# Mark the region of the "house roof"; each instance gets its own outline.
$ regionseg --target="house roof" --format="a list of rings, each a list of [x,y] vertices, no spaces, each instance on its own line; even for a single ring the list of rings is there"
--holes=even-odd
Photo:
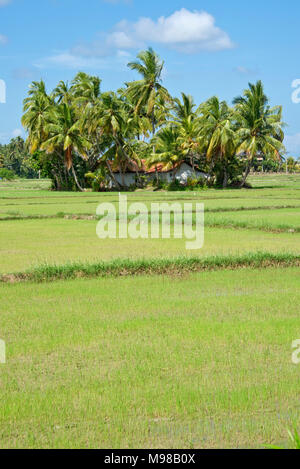
[[[141,167],[133,160],[131,160],[130,163],[127,163],[127,166],[125,170],[126,173],[135,173],[137,172],[144,173],[146,170],[143,160],[142,160],[141,164],[142,163]],[[119,173],[121,168],[112,161],[108,161],[108,165],[109,164],[111,168],[113,173]]]
[[[174,171],[175,167],[177,169],[181,167],[183,163],[184,162],[179,162],[181,163],[177,163],[173,168],[168,167],[170,166],[162,163],[155,164],[150,167],[147,172],[148,174],[152,174],[157,172],[160,173],[168,173]]]
[[[172,168],[167,164],[161,163],[157,163],[147,167],[147,162],[144,158],[141,162],[139,167],[138,163],[132,160],[126,167],[125,173],[136,173],[136,172],[148,174],[163,173],[168,173],[173,172],[175,168],[178,169],[185,163],[189,166],[191,166],[190,164],[184,161],[179,162]],[[107,163],[111,166],[113,173],[120,173],[120,168],[114,162],[110,161]],[[199,167],[194,168],[199,171]]]

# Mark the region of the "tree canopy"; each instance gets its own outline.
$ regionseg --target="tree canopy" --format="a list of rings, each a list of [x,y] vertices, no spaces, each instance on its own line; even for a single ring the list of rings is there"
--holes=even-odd
[[[162,82],[164,63],[151,48],[139,53],[136,60],[127,65],[138,74],[136,81],[126,83],[117,91],[101,92],[101,79],[82,72],[78,73],[70,84],[60,81],[54,90],[48,94],[44,81],[33,82],[24,103],[23,125],[28,134],[27,147],[31,154],[38,154],[39,163],[52,179],[54,188],[58,190],[82,190],[86,183],[85,175],[100,171],[113,181],[119,189],[125,188],[124,176],[121,183],[116,181],[112,169],[117,167],[123,176],[128,167],[148,167],[159,162],[168,168],[175,168],[179,162],[185,162],[206,173],[215,184],[226,187],[230,184],[245,185],[248,174],[258,158],[280,162],[284,153],[282,111],[280,106],[270,107],[262,82],[250,85],[231,105],[214,96],[197,106],[192,96],[182,93],[180,98],[172,96]]]

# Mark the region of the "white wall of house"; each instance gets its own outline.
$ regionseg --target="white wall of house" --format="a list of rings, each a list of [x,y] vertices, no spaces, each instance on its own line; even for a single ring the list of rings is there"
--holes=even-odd
[[[180,182],[184,184],[187,182],[188,178],[201,178],[199,177],[207,178],[207,176],[205,173],[197,171],[198,170],[193,170],[191,166],[185,163],[183,163],[177,171],[176,174],[176,179],[180,181]],[[172,173],[171,176],[172,178]]]
[[[197,170],[193,171],[192,167],[189,165],[185,163],[184,163],[177,169],[176,174],[176,179],[183,184],[187,183],[188,178],[201,178],[199,177],[207,178],[206,174]],[[168,171],[170,172],[164,172],[158,173],[158,176],[161,181],[169,183],[173,181],[173,171]],[[150,180],[156,179],[157,177],[156,173],[151,173],[151,175],[149,175]]]
[[[157,176],[159,180],[163,182],[167,182],[168,183],[172,181],[172,173],[170,172],[159,172],[158,174],[156,173],[151,173],[150,175],[146,175],[148,176],[150,180],[157,180]]]
[[[176,179],[183,184],[187,183],[188,178],[201,178],[199,177],[207,178],[207,175],[205,173],[197,171],[198,170],[193,171],[192,167],[184,162],[176,171]],[[162,172],[158,173],[159,180],[163,182],[170,183],[173,181],[173,170],[168,172]],[[136,173],[126,173],[124,176],[125,184],[128,188],[131,185],[136,183]],[[122,186],[122,178],[121,173],[113,173],[116,179]],[[150,181],[157,180],[157,174],[155,173],[150,174],[146,175]]]
[[[136,174],[134,173],[125,173],[124,177],[125,185],[128,187],[133,184],[135,184],[136,178]],[[122,186],[122,177],[121,173],[114,173],[115,178]]]

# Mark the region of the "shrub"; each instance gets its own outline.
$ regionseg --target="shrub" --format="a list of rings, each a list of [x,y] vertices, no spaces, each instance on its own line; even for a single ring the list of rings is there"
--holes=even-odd
[[[137,175],[135,178],[135,184],[137,188],[141,188],[141,189],[146,187],[148,183],[148,177],[144,175],[140,175],[138,179]]]
[[[202,176],[198,177],[200,178],[188,178],[186,186],[189,190],[204,189],[208,188],[208,182],[206,178]]]
[[[168,189],[169,185],[168,184],[164,182],[159,179],[158,182],[155,178],[152,183],[153,187],[157,190],[170,190]]]
[[[181,184],[179,180],[177,179],[175,179],[175,180],[168,184],[167,186],[167,190],[172,191],[181,191],[185,190],[185,186]]]
[[[228,187],[232,189],[240,189],[241,187],[242,180],[240,179],[236,179],[236,180],[231,182]],[[243,187],[245,188],[243,189],[251,189],[253,188],[251,184],[251,183],[246,181]]]
[[[5,168],[1,168],[0,171],[0,179],[6,180],[10,181],[15,179],[16,178],[16,174],[11,170]]]
[[[135,192],[138,187],[137,184],[133,183],[134,184],[129,185],[128,190],[127,188],[128,192]]]
[[[100,169],[95,172],[96,173],[90,172],[85,174],[85,178],[87,182],[88,186],[92,188],[93,192],[102,192],[106,190],[107,182],[105,174],[101,169]]]

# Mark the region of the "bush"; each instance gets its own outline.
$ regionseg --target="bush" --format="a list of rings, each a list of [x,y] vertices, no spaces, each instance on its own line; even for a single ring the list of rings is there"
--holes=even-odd
[[[107,186],[107,182],[105,174],[100,168],[99,170],[95,172],[96,173],[90,172],[85,174],[85,179],[87,182],[88,187],[92,188],[93,192],[102,192],[106,191]]]
[[[228,186],[229,188],[234,189],[240,189],[241,187],[242,180],[241,179],[237,179],[237,180],[231,182]],[[245,189],[251,189],[254,187],[250,184],[252,183],[246,181],[243,187]]]
[[[16,174],[11,170],[5,168],[1,168],[0,171],[0,179],[6,180],[10,181],[16,179]]]
[[[157,190],[170,190],[168,189],[169,185],[168,184],[164,182],[159,179],[158,182],[155,178],[152,182],[152,184],[156,191]]]
[[[130,185],[129,184],[128,190],[127,188],[128,192],[135,192],[137,188],[138,188],[140,187],[136,184],[134,183]]]
[[[171,182],[171,183],[167,185],[167,190],[170,191],[183,191],[185,190],[185,186],[181,184],[179,180],[177,179]]]
[[[170,183],[164,182],[160,180],[157,182],[155,179],[152,183],[154,187],[158,190],[175,191],[185,191],[189,190],[191,191],[200,190],[204,190],[209,187],[213,186],[214,181],[210,181],[204,177],[200,176],[199,178],[188,178],[186,184],[179,181],[181,180],[176,179]]]
[[[135,184],[136,188],[138,188],[142,189],[146,187],[148,183],[148,177],[144,175],[140,175],[138,179],[137,175],[135,178]]]
[[[205,189],[209,188],[208,187],[208,182],[206,178],[201,176],[198,178],[188,178],[186,186],[188,190]]]

